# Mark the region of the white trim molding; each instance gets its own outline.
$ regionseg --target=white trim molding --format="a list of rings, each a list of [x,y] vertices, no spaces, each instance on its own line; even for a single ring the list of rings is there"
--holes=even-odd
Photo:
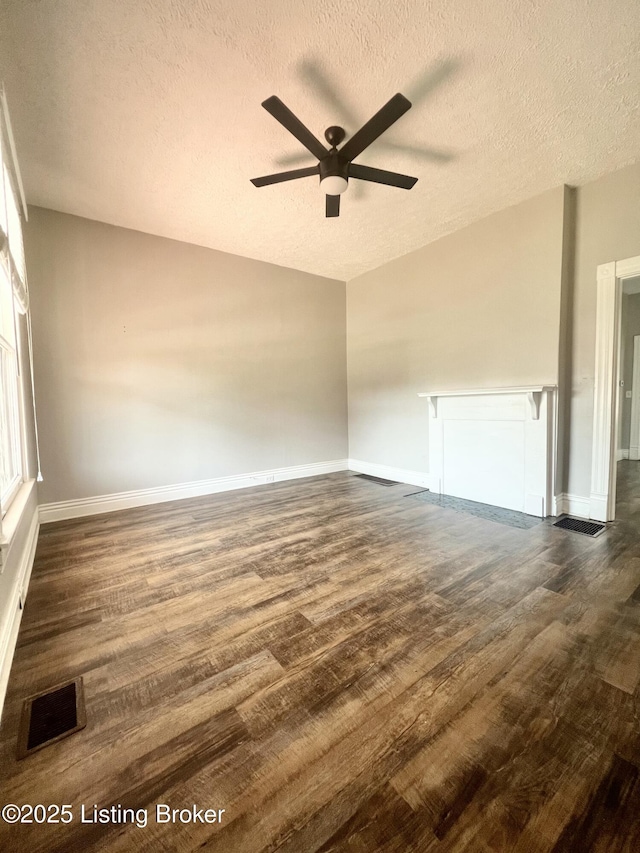
[[[23,610],[35,557],[37,543],[40,524],[38,511],[36,507],[31,520],[24,547],[20,555],[15,572],[15,581],[12,585],[10,593],[10,602],[6,612],[8,617],[0,625],[0,716],[1,716]]]
[[[530,407],[532,420],[538,420],[540,415],[540,406],[543,392],[554,390],[556,386],[552,384],[547,385],[507,387],[484,389],[449,391],[438,392],[434,391],[418,393],[418,397],[426,398],[430,406],[430,410],[433,418],[438,418],[438,399],[442,397],[479,396],[489,396],[526,393]]]
[[[348,470],[348,460],[345,459],[265,470],[244,474],[138,490],[44,504],[40,504],[40,519],[42,523],[76,518],[158,503],[212,494],[270,483],[320,475]]]
[[[423,472],[418,472],[411,470],[353,459],[348,459],[348,470],[358,473],[366,474],[402,483],[432,490],[433,483],[433,479],[430,474]]]
[[[601,521],[610,521],[615,518],[616,476],[620,358],[621,295],[623,279],[640,275],[640,256],[608,263],[597,266],[597,305],[592,463],[589,518]]]
[[[590,498],[563,493],[555,497],[555,510],[553,514],[557,516],[566,514],[580,518],[588,519],[590,510]]]
[[[634,335],[633,340],[632,395],[631,413],[630,424],[630,444],[629,451],[626,458],[636,460],[640,460],[640,335]]]
[[[31,498],[36,485],[36,480],[28,480],[20,485],[4,517],[0,521],[0,576],[3,572],[9,557],[9,553],[13,545],[18,528],[21,523],[25,510]]]

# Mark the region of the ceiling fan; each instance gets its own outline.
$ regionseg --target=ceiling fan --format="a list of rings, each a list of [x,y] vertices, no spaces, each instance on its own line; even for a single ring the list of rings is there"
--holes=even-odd
[[[378,183],[410,190],[419,179],[398,173],[364,166],[352,162],[359,155],[407,111],[411,108],[412,103],[398,92],[338,150],[346,135],[343,127],[333,126],[326,129],[324,136],[330,148],[326,148],[302,123],[277,96],[272,96],[263,102],[262,106],[306,147],[318,160],[317,164],[309,167],[282,172],[250,180],[256,187],[260,187],[319,174],[321,190],[326,194],[326,217],[338,217],[340,210],[340,195],[347,189],[349,178]]]

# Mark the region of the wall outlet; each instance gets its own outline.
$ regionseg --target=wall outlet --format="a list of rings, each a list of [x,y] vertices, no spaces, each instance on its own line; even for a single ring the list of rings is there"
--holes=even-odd
[[[627,399],[631,399],[632,396],[632,392],[627,390],[625,395]]]
[[[273,483],[275,478],[271,473],[266,475],[262,475],[251,477],[257,484],[262,484]]]

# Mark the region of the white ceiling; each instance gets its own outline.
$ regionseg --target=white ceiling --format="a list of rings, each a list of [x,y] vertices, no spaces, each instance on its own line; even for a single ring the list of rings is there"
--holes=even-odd
[[[580,185],[640,158],[640,4],[635,0],[357,0],[134,0],[2,0],[0,15],[0,75],[6,84],[28,202],[328,276],[346,280],[494,212],[563,183]],[[276,93],[319,138],[328,124],[342,124],[352,133],[398,90],[414,100],[414,108],[386,133],[384,142],[451,151],[455,158],[444,163],[374,144],[357,161],[418,176],[412,191],[361,183],[344,194],[340,219],[325,219],[323,198],[314,177],[256,190],[248,179],[281,170],[277,158],[305,151],[259,104]],[[322,83],[336,92],[345,108],[332,107],[322,90]]]

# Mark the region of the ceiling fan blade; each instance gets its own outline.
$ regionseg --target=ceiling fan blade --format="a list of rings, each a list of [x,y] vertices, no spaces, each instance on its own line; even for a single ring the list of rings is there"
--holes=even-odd
[[[414,157],[440,163],[445,163],[450,162],[455,159],[455,155],[451,152],[443,149],[414,147],[385,140],[380,140],[376,145],[376,149],[405,153]]]
[[[338,217],[340,210],[340,195],[326,195],[326,217]]]
[[[306,168],[277,173],[253,179],[250,180],[256,187],[260,187],[287,181],[294,180],[300,178],[319,174],[319,167],[316,165]]]
[[[293,135],[315,156],[320,160],[328,153],[326,148],[322,144],[302,123],[277,96],[271,96],[262,103],[263,107]]]
[[[401,94],[397,93],[367,122],[346,142],[340,150],[340,155],[350,161],[354,159],[406,112],[412,107],[411,102]]]
[[[398,173],[369,167],[362,165],[351,163],[348,168],[349,177],[405,189],[411,189],[419,179]]]

